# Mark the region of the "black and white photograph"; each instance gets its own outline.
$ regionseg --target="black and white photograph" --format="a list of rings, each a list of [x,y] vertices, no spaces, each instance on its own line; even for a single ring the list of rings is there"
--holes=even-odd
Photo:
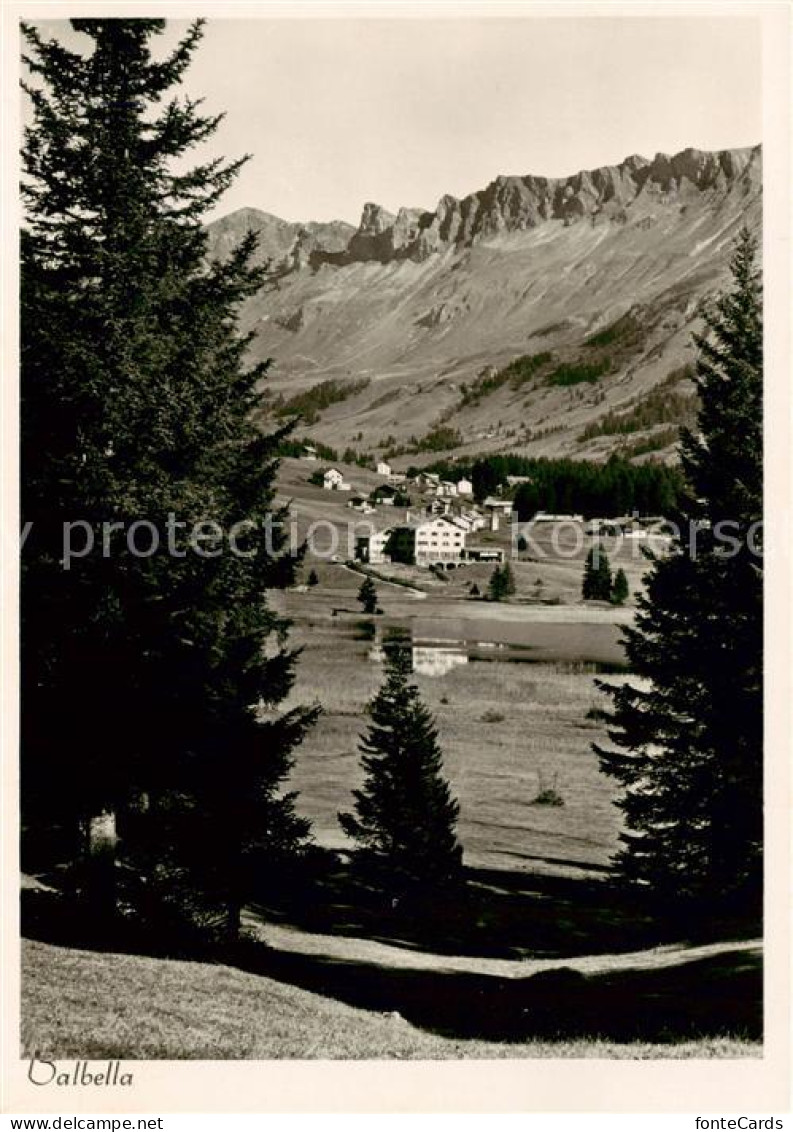
[[[790,798],[769,786],[790,754],[768,740],[764,547],[774,550],[767,491],[768,359],[764,381],[764,260],[774,244],[763,200],[769,114],[762,19],[743,8],[568,12],[524,4],[501,16],[462,6],[441,12],[223,10],[30,5],[11,26],[19,76],[18,177],[18,358],[13,372],[19,443],[18,797],[13,848],[20,868],[18,1070],[42,1106],[67,1085],[103,1084],[120,1106],[147,1062],[721,1062],[740,1067],[769,1057],[764,971],[770,870],[787,867],[766,840],[769,811],[786,816]],[[776,372],[773,416],[788,413],[789,372]]]

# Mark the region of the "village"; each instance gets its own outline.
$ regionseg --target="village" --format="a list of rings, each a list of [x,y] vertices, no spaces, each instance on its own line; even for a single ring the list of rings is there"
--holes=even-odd
[[[458,480],[444,479],[433,471],[403,472],[380,460],[371,471],[337,465],[319,466],[307,477],[309,484],[325,492],[342,494],[345,508],[369,521],[357,525],[349,557],[360,564],[374,566],[392,564],[451,571],[470,564],[500,564],[528,549],[532,534],[545,545],[551,535],[558,555],[561,549],[557,535],[566,534],[564,544],[582,547],[596,540],[613,539],[631,545],[661,545],[668,539],[665,517],[638,515],[584,518],[583,514],[536,511],[529,517],[518,515],[512,496],[520,485],[529,482],[529,476],[509,476],[498,492],[476,502],[472,480],[462,474]],[[317,451],[308,444],[300,463],[318,464]]]

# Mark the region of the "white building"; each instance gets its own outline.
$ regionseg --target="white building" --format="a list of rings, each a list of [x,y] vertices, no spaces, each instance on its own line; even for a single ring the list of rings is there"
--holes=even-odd
[[[440,476],[434,473],[421,472],[416,476],[415,481],[420,488],[424,488],[428,490],[436,491],[440,485]]]
[[[358,511],[363,514],[369,514],[375,512],[375,507],[368,499],[359,496],[355,496],[347,502],[347,507]]]
[[[501,515],[508,517],[511,513],[513,509],[513,505],[511,500],[490,496],[484,500],[483,506],[493,514]]]
[[[391,560],[424,566],[457,564],[463,560],[465,547],[466,532],[445,517],[439,517],[422,521],[406,523],[393,529],[391,547]]]
[[[485,528],[487,524],[486,518],[476,511],[464,511],[460,514],[470,523],[470,529],[474,532]]]
[[[471,562],[502,563],[505,559],[505,553],[502,548],[492,547],[470,547],[465,549],[465,560]]]
[[[376,469],[377,474],[386,477],[390,477],[392,473],[392,470],[389,464],[383,461],[382,461],[377,464]]]
[[[464,478],[457,482],[457,495],[473,496],[473,485],[471,480]]]
[[[372,531],[356,538],[355,547],[355,556],[356,560],[373,564],[381,564],[391,560],[386,551],[391,535],[391,529],[379,531]]]
[[[343,474],[336,468],[329,468],[323,472],[323,486],[325,490],[347,491],[351,491],[351,486],[348,482],[344,480]]]

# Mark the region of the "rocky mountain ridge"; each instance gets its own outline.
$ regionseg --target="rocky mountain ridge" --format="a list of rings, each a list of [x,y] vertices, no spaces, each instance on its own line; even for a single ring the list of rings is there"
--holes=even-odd
[[[347,264],[372,261],[386,263],[398,259],[422,260],[436,252],[469,247],[477,240],[504,232],[525,231],[553,219],[568,225],[579,221],[627,223],[627,209],[643,196],[649,200],[686,201],[705,191],[724,192],[741,179],[756,188],[760,177],[760,146],[711,152],[688,148],[673,156],[658,152],[652,160],[634,154],[615,166],[605,166],[561,178],[534,176],[499,176],[485,188],[460,199],[448,194],[441,197],[434,211],[402,207],[395,216],[375,202],[365,202],[357,231],[344,222],[294,224],[253,209],[244,209],[210,226],[211,254],[222,256],[227,248],[226,236],[246,223],[260,233],[261,255],[272,257],[279,268]]]
[[[308,433],[331,444],[367,450],[422,449],[422,439],[442,428],[454,451],[503,450],[600,458],[624,442],[619,431],[609,432],[615,414],[637,411],[649,395],[657,401],[670,375],[692,360],[691,332],[700,328],[699,303],[726,283],[733,239],[744,223],[759,233],[762,209],[762,153],[758,146],[710,153],[688,148],[675,156],[629,157],[622,162],[562,178],[534,176],[497,177],[486,187],[461,199],[442,195],[434,211],[403,207],[394,215],[371,201],[364,206],[358,228],[342,223],[294,225],[253,209],[230,215],[209,228],[211,254],[223,256],[250,227],[260,232],[260,256],[270,262],[271,282],[243,308],[243,329],[255,331],[254,356],[276,358],[270,381],[274,394],[286,400],[331,379],[350,393],[321,411]],[[467,394],[482,375],[524,355],[547,351],[566,365],[592,361],[591,336],[613,337],[614,324],[631,329],[614,350],[601,351],[598,375],[564,389],[549,373],[519,391],[507,382],[474,398]],[[671,454],[669,427],[639,433],[644,450],[665,459]]]

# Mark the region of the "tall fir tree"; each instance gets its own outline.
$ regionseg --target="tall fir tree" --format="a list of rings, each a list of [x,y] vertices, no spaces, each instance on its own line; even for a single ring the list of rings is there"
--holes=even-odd
[[[289,429],[263,436],[252,424],[268,364],[245,366],[249,338],[236,332],[239,305],[262,284],[262,271],[251,265],[256,240],[249,234],[223,263],[208,261],[204,220],[243,164],[215,159],[188,169],[181,158],[212,135],[220,121],[175,92],[202,36],[199,20],[170,54],[157,60],[151,46],[166,24],[160,19],[75,19],[70,22],[86,47],[72,50],[24,25],[32,116],[23,147],[25,222],[22,243],[22,503],[24,520],[33,524],[22,558],[22,812],[31,831],[53,821],[86,835],[96,815],[123,816],[135,798],[154,828],[157,814],[168,812],[168,850],[182,857],[194,884],[212,892],[222,908],[229,936],[236,935],[247,868],[274,847],[295,846],[307,831],[282,789],[295,747],[315,716],[310,710],[276,711],[293,682],[295,655],[288,647],[288,623],[265,603],[265,590],[290,583],[294,566],[272,516],[278,445]],[[71,524],[81,557],[64,555],[64,524]]]
[[[371,577],[366,576],[362,582],[358,592],[357,599],[362,606],[364,612],[368,614],[373,614],[377,611],[378,596],[376,587]]]
[[[502,567],[502,589],[504,597],[510,597],[515,595],[516,591],[516,584],[514,572],[510,561],[505,561]]]
[[[636,624],[623,632],[630,671],[643,679],[642,685],[604,686],[613,701],[609,715],[611,747],[596,746],[603,770],[619,782],[626,829],[616,862],[623,878],[648,888],[664,900],[706,910],[760,910],[762,893],[763,777],[762,682],[762,577],[760,524],[762,520],[762,296],[754,236],[742,230],[731,263],[732,286],[705,311],[705,332],[695,337],[698,353],[696,382],[701,403],[697,431],[683,433],[680,456],[688,487],[677,522],[680,531],[666,557],[653,557],[645,594],[639,597]]]
[[[488,584],[488,594],[489,600],[499,602],[510,596],[514,595],[516,591],[514,572],[509,561],[495,567]]]
[[[591,600],[596,597],[597,589],[595,558],[595,548],[591,547],[587,554],[585,561],[582,583],[582,598],[585,600]]]
[[[619,568],[615,573],[611,589],[611,600],[614,605],[623,605],[629,596],[629,586],[627,576],[623,568]]]
[[[360,859],[376,873],[392,897],[400,897],[416,885],[433,886],[460,877],[463,853],[454,833],[460,809],[443,775],[443,760],[436,727],[431,715],[421,700],[417,686],[410,682],[411,666],[410,646],[397,639],[386,644],[386,679],[369,706],[371,725],[360,743],[361,763],[366,776],[362,787],[354,792],[354,813],[339,814],[341,827],[359,846]]]
[[[606,551],[599,544],[590,548],[585,561],[584,572],[582,583],[582,596],[584,600],[599,600],[610,601],[612,592],[612,576],[610,564]]]

